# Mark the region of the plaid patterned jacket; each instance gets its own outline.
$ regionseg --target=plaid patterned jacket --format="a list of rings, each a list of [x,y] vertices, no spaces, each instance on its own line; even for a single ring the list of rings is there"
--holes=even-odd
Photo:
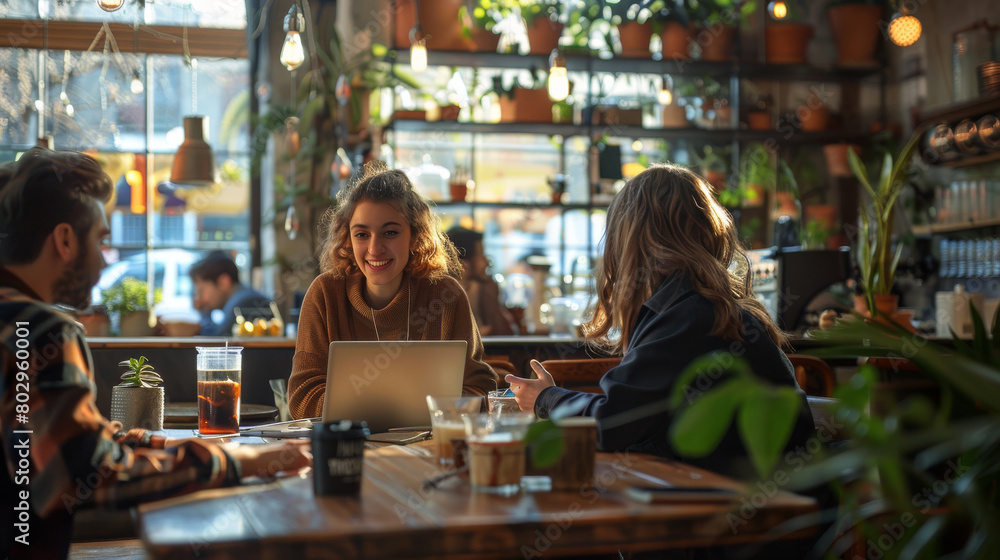
[[[36,293],[18,278],[0,266],[0,455],[6,470],[0,480],[0,557],[21,558],[65,558],[68,553],[74,511],[87,505],[117,508],[206,488],[239,484],[239,466],[220,447],[193,440],[164,448],[164,438],[136,429],[116,432],[110,421],[102,416],[96,407],[92,359],[80,325],[67,315],[40,301]]]

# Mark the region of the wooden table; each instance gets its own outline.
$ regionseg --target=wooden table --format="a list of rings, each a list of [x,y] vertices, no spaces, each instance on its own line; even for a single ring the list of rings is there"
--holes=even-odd
[[[572,492],[538,492],[506,497],[471,492],[467,479],[451,478],[436,490],[422,490],[422,481],[438,473],[429,442],[407,446],[387,446],[366,450],[361,497],[351,498],[313,496],[311,475],[296,476],[258,485],[212,490],[142,506],[139,510],[140,534],[153,558],[387,558],[513,558],[546,557],[746,543],[770,539],[768,531],[795,516],[815,511],[815,501],[785,491],[765,500],[762,493],[753,499],[761,508],[747,503],[641,504],[622,494],[627,485],[656,485],[741,487],[730,479],[678,463],[638,454],[599,454],[594,482]],[[813,530],[801,530],[785,538],[809,536]]]

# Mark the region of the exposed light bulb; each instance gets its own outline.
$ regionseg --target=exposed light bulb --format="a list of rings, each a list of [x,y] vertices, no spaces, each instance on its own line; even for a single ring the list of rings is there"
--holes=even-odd
[[[113,12],[119,10],[124,4],[124,0],[98,0],[97,3],[100,8],[105,11],[109,12]]]
[[[295,69],[301,65],[304,61],[305,55],[300,34],[298,31],[291,30],[287,32],[279,57],[280,62],[290,71]]]
[[[130,85],[130,89],[133,94],[137,95],[141,94],[144,90],[144,86],[141,79],[138,71],[135,71]]]
[[[428,61],[428,56],[426,47],[423,40],[421,40],[411,46],[410,53],[410,62],[411,70],[416,73],[422,72],[426,70]]]
[[[60,100],[63,104],[67,104],[69,103],[69,99],[67,94],[65,91],[61,91],[59,98]]]
[[[65,106],[65,110],[66,114],[69,118],[74,116],[75,110],[72,104],[66,104]]]
[[[569,94],[569,85],[566,66],[565,65],[565,59],[558,49],[554,49],[550,55],[549,61],[550,68],[547,87],[549,96],[553,101],[561,101],[567,98]]]
[[[566,68],[562,67],[552,67],[550,71],[548,79],[548,93],[550,98],[554,101],[561,101],[567,98],[569,94],[569,85]]]
[[[34,102],[34,107],[35,105],[36,110],[40,112],[44,110],[44,104],[42,100],[38,99],[37,98]]]
[[[889,36],[893,43],[899,46],[909,46],[913,44],[920,38],[922,30],[922,26],[919,20],[914,16],[910,15],[905,12],[900,12],[893,16],[888,28]]]
[[[780,0],[775,0],[770,3],[768,7],[768,11],[773,18],[780,20],[786,18],[788,15],[788,9],[787,5],[784,1]]]
[[[641,152],[644,146],[642,142],[642,141],[637,139],[633,141],[632,146],[633,151],[637,152]]]
[[[660,105],[670,105],[673,101],[673,85],[672,78],[668,75],[663,75],[661,86],[657,94],[657,100]]]

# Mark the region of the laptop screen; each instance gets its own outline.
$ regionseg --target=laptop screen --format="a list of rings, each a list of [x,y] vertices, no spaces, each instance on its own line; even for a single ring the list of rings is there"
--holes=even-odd
[[[323,413],[324,421],[348,419],[367,422],[372,433],[381,432],[393,427],[430,426],[430,416],[426,402],[426,395],[459,396],[462,390],[467,349],[467,341],[332,341],[329,347],[327,381]]]

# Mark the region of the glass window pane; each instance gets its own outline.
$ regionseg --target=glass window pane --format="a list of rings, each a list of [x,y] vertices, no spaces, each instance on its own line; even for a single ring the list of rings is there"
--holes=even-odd
[[[482,202],[552,202],[552,189],[547,180],[552,180],[559,171],[559,145],[546,136],[527,134],[482,134],[475,137],[475,148],[474,179],[476,183],[475,200]]]
[[[38,127],[38,114],[34,104],[37,97],[37,81],[38,55],[34,50],[0,48],[0,144],[28,146],[36,144]]]
[[[245,0],[214,0],[207,2],[192,2],[188,0],[148,0],[144,3],[127,1],[117,11],[107,12],[100,8],[95,0],[65,0],[42,2],[35,0],[3,0],[0,4],[0,17],[34,19],[43,11],[53,20],[103,22],[131,24],[136,21],[148,25],[182,26],[212,28],[244,29],[247,25]]]
[[[87,53],[64,51],[50,51],[48,63],[48,84],[46,99],[47,133],[53,135],[57,149],[146,151],[146,106],[144,93],[136,94],[129,89],[135,72],[143,67],[145,57],[124,53],[119,57],[107,57],[98,52]]]
[[[246,250],[249,244],[249,157],[244,155],[228,155],[224,153],[215,153],[215,160],[219,182],[206,187],[192,187],[176,185],[168,181],[174,155],[151,155],[153,166],[153,178],[156,194],[156,218],[153,244],[158,247],[177,247],[207,249]]]

